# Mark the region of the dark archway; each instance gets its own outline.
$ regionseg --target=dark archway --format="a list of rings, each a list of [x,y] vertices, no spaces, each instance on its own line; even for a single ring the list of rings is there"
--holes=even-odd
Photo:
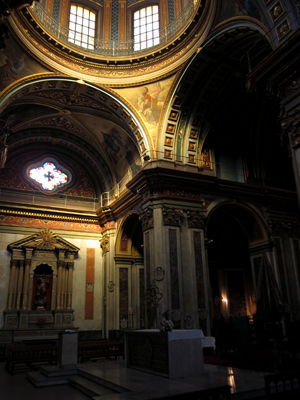
[[[254,210],[236,202],[231,202],[219,206],[209,216],[207,228],[207,248],[210,285],[210,294],[212,333],[216,338],[220,354],[232,350],[238,350],[241,355],[249,350],[250,330],[249,320],[251,322],[256,310],[256,304],[255,291],[257,283],[257,278],[253,258],[253,253],[260,253],[269,243],[266,231],[262,222]]]

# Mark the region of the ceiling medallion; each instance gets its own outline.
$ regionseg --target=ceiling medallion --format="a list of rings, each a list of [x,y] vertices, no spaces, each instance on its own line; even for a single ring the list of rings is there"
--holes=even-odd
[[[49,229],[45,229],[45,230],[39,232],[37,235],[36,239],[35,239],[37,247],[46,249],[44,248],[50,249],[55,248],[56,240],[56,234],[55,234],[50,230]]]

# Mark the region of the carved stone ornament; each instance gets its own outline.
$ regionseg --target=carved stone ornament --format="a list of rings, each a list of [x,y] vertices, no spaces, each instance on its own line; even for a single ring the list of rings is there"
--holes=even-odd
[[[89,282],[86,286],[87,290],[86,288],[87,293],[92,293],[94,290],[94,284],[90,283]]]
[[[183,214],[183,210],[171,208],[163,207],[162,213],[163,211],[163,221],[164,225],[179,226],[180,226],[181,222],[181,218]]]
[[[290,143],[293,148],[298,147],[300,143],[300,111],[298,110],[297,112],[290,117],[286,118],[282,123],[281,125],[283,130],[283,134],[287,133],[290,138]]]
[[[276,30],[277,32],[277,36],[280,41],[290,30],[291,30],[290,25],[288,21],[289,20],[284,20],[278,27]]]
[[[184,320],[184,325],[185,329],[194,329],[194,320],[190,317],[192,316],[187,316]]]
[[[188,228],[196,228],[203,229],[205,225],[204,214],[204,212],[200,211],[192,211],[188,210],[187,213]]]
[[[165,273],[165,271],[161,268],[163,267],[157,267],[155,271],[154,272],[154,279],[157,281],[162,281],[164,279]]]
[[[179,309],[176,309],[172,310],[172,320],[176,322],[180,321],[181,319],[181,315],[182,315],[180,310]]]
[[[152,209],[148,209],[145,213],[141,214],[139,218],[141,220],[142,224],[142,229],[143,231],[149,229],[149,228],[153,228],[153,211]]]
[[[126,329],[128,325],[128,320],[124,318],[120,320],[120,328],[122,329]]]
[[[109,292],[114,292],[114,287],[115,285],[113,281],[110,281],[108,285]]]
[[[106,237],[100,241],[100,246],[103,254],[107,253],[108,251],[109,253],[109,239],[110,238]]]
[[[278,1],[270,10],[270,12],[273,22],[277,20],[282,14],[283,16],[284,10],[284,9],[280,1]]]

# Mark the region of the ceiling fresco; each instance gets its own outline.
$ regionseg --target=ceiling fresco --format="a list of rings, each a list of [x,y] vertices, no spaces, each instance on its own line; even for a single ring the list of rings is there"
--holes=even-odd
[[[15,82],[27,76],[48,72],[48,70],[38,63],[30,56],[15,42],[13,38],[9,38],[6,43],[6,48],[0,52],[0,92]]]

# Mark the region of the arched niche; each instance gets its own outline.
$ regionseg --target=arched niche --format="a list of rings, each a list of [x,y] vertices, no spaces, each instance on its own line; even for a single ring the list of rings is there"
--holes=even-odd
[[[118,291],[117,295],[118,299],[119,320],[120,324],[119,329],[134,328],[145,328],[145,314],[144,299],[145,289],[144,278],[143,237],[142,227],[138,213],[132,213],[125,218],[122,223],[118,232],[116,240],[115,256],[116,276]]]
[[[259,268],[262,254],[271,250],[272,244],[268,236],[267,229],[259,213],[249,206],[236,202],[229,202],[218,205],[209,214],[206,232],[208,263],[210,282],[210,298],[212,322],[224,318],[230,318],[236,315],[252,317],[256,310],[256,292]]]
[[[21,340],[48,337],[57,337],[59,331],[68,327],[72,327],[73,321],[72,296],[72,288],[73,274],[78,248],[48,229],[45,229],[8,245],[8,249],[11,253],[11,263],[9,287],[3,329],[13,331],[13,337]]]

